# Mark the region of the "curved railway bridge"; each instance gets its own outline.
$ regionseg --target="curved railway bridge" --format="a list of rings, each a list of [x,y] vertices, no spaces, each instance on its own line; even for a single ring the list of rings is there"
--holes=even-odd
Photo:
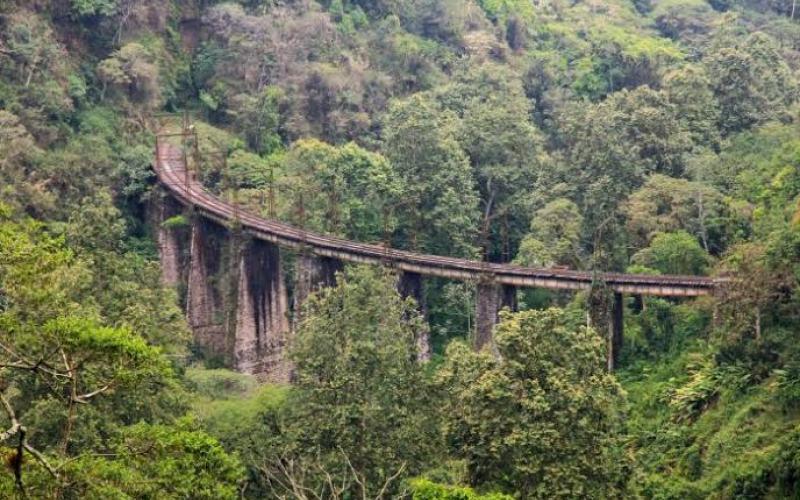
[[[290,330],[288,288],[292,288],[295,310],[315,288],[333,285],[336,271],[346,262],[391,266],[398,271],[400,292],[421,299],[423,275],[477,282],[475,347],[480,348],[491,341],[491,333],[501,307],[514,308],[516,287],[536,287],[560,290],[586,290],[599,281],[612,290],[615,298],[609,323],[609,369],[613,367],[622,338],[622,294],[674,297],[690,297],[710,294],[718,284],[713,278],[693,276],[653,276],[613,273],[595,273],[562,269],[535,268],[416,253],[322,235],[248,213],[208,192],[187,166],[185,150],[158,136],[154,165],[162,195],[154,205],[163,275],[167,283],[186,286],[186,314],[198,345],[211,355],[220,357],[231,367],[269,379],[282,380],[288,377],[289,370],[283,357],[283,348]],[[296,252],[295,280],[289,287],[283,276],[280,248]],[[421,356],[427,356],[427,339],[420,339]],[[191,212],[189,219],[174,218]]]

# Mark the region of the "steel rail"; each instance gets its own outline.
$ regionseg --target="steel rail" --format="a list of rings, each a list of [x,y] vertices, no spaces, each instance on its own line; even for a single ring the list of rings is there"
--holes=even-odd
[[[184,205],[193,207],[202,215],[228,227],[233,221],[240,225],[242,231],[256,238],[294,249],[303,249],[316,255],[336,258],[344,261],[392,266],[405,271],[462,280],[481,280],[513,286],[576,290],[589,289],[598,279],[616,292],[662,296],[695,296],[710,294],[720,282],[710,277],[666,275],[657,276],[614,273],[595,273],[573,270],[525,267],[512,264],[489,263],[466,259],[410,252],[377,244],[361,243],[319,234],[255,215],[221,200],[206,190],[197,179],[186,171],[183,155],[179,147],[158,140],[154,169],[160,183]]]

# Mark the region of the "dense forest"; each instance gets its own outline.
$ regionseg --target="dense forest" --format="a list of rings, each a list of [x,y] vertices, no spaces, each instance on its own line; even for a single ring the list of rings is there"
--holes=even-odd
[[[792,0],[26,0],[0,0],[0,455],[0,498],[178,499],[279,498],[315,499],[782,498],[800,496],[800,270],[800,16]],[[504,311],[489,349],[473,350],[476,284],[426,279],[423,308],[398,293],[394,273],[378,267],[347,265],[332,286],[311,295],[290,341],[292,384],[267,384],[198,349],[182,311],[187,291],[163,283],[150,204],[159,192],[152,167],[156,130],[185,111],[191,114],[201,178],[210,191],[235,198],[247,210],[320,233],[432,254],[547,268],[721,277],[719,293],[693,299],[626,296],[625,333],[618,369],[606,370],[606,332],[587,323],[587,315],[609,298],[601,282],[589,293],[519,289],[519,312]],[[418,361],[416,339],[421,331],[430,332],[432,359]]]

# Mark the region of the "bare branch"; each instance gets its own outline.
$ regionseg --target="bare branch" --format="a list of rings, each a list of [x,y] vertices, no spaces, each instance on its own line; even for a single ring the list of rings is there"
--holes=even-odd
[[[0,401],[5,412],[12,424],[11,428],[5,432],[0,437],[1,442],[19,433],[20,438],[20,446],[30,453],[55,479],[59,477],[57,471],[53,468],[42,454],[28,443],[26,438],[27,430],[19,421],[10,403],[4,394],[0,393]],[[19,456],[20,463],[21,465],[21,456]],[[18,483],[20,482],[18,477]]]
[[[272,472],[269,467],[260,467],[263,474],[271,481],[276,483],[281,489],[292,494],[294,498],[302,500],[308,500],[310,494],[316,499],[321,500],[321,498],[316,492],[309,488],[302,485],[302,478],[297,477],[294,466],[295,464],[293,459],[277,459],[276,464],[280,474],[287,482],[285,482],[278,477],[279,475]],[[281,495],[271,487],[276,495]]]
[[[23,445],[26,450],[37,459],[44,468],[55,478],[59,478],[57,471],[53,468],[42,454],[37,450],[28,444],[26,439],[24,440]]]
[[[74,399],[75,402],[83,404],[88,404],[88,399],[98,395],[108,390],[112,387],[113,383],[109,383],[104,386],[100,388],[85,394],[76,396]]]
[[[8,401],[3,394],[0,394],[0,400],[9,419],[11,423],[11,427],[0,435],[0,443],[10,438],[15,435],[20,431],[21,425],[17,419],[12,407]]]
[[[365,484],[363,480],[355,469],[350,460],[348,456],[340,446],[339,449],[343,456],[347,464],[353,475],[355,482],[361,487],[362,495],[362,500],[367,500],[367,489]]]
[[[69,376],[51,368],[44,360],[41,360],[34,362],[9,347],[0,341],[0,348],[7,353],[13,358],[20,361],[17,363],[13,363],[2,365],[11,368],[25,369],[33,371],[40,371],[54,377],[59,377],[68,378]]]
[[[376,500],[381,499],[392,482],[393,482],[402,474],[406,467],[406,462],[403,462],[397,472],[386,480],[383,486],[378,494],[375,498]]]
[[[69,363],[66,353],[63,348],[58,348],[65,366],[65,368],[70,377],[73,377],[73,372],[72,368]]]

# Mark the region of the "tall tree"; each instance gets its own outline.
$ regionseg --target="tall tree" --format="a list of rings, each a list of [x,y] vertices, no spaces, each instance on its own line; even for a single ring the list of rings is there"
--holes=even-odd
[[[669,103],[662,92],[643,87],[630,91],[617,92],[604,101],[593,105],[572,105],[563,116],[563,145],[566,157],[554,174],[547,175],[550,183],[561,182],[573,191],[573,197],[584,215],[584,239],[592,242],[594,254],[605,254],[619,266],[620,258],[614,256],[624,244],[620,239],[620,204],[632,190],[641,185],[647,175],[658,172],[670,175],[680,175],[684,168],[685,156],[691,147],[690,135],[678,119],[675,107]],[[599,264],[605,267],[614,264],[606,262]],[[545,184],[540,190],[553,189]]]
[[[392,208],[399,203],[405,190],[403,180],[396,168],[382,155],[368,151],[352,143],[337,147],[310,139],[296,142],[288,152],[280,158],[275,177],[276,196],[279,215],[299,226],[361,241],[379,241],[391,235],[397,224],[396,216]]]
[[[721,46],[709,54],[704,61],[708,66],[713,90],[719,103],[720,113],[718,125],[724,136],[734,133],[771,119],[787,118],[788,107],[798,99],[798,84],[789,67],[781,55],[774,41],[765,33],[755,32],[742,41],[731,45],[720,42]]]
[[[710,257],[700,245],[696,238],[684,231],[679,231],[672,233],[656,233],[649,246],[634,254],[631,259],[633,263],[657,270],[664,274],[685,275],[699,275],[705,273],[711,261]]]
[[[417,340],[425,327],[412,301],[401,299],[392,276],[371,268],[352,268],[340,275],[338,286],[323,291],[310,300],[303,322],[299,325],[292,352],[296,373],[295,390],[289,401],[293,409],[291,426],[298,437],[294,457],[276,457],[270,465],[271,477],[299,480],[327,498],[352,495],[362,498],[390,497],[401,491],[402,479],[418,474],[429,464],[438,446],[437,430],[432,419],[433,396],[426,386],[421,366],[417,361]],[[287,458],[293,459],[305,476],[301,479],[285,467]],[[333,484],[345,484],[341,491],[333,491]],[[332,482],[326,481],[326,473],[334,478]]]
[[[694,145],[701,147],[718,148],[720,139],[717,126],[720,114],[716,100],[711,88],[711,81],[702,65],[690,64],[669,72],[663,78],[663,88],[668,102],[677,110],[677,117],[688,132]]]
[[[468,159],[457,139],[459,127],[458,118],[451,112],[445,111],[428,97],[417,94],[392,106],[385,118],[383,131],[384,151],[403,180],[406,187],[402,203],[395,212],[405,224],[401,228],[401,237],[407,247],[436,253],[461,256],[473,255],[478,216],[478,201]]]
[[[0,437],[12,471],[0,477],[0,495],[11,498],[18,493],[22,498],[135,497],[143,494],[142,478],[147,476],[150,488],[166,498],[232,498],[241,475],[237,461],[222,450],[218,443],[200,431],[174,428],[175,418],[186,408],[169,358],[155,342],[167,340],[148,330],[159,309],[171,310],[168,304],[175,299],[166,293],[148,303],[138,288],[121,273],[107,272],[103,277],[110,283],[106,288],[92,284],[93,265],[87,257],[68,250],[61,239],[50,236],[41,225],[29,220],[12,221],[7,210],[0,204],[0,381],[0,422],[5,430]],[[119,303],[118,291],[124,287],[136,300],[134,304]],[[139,421],[148,421],[152,425],[131,426]],[[134,326],[153,336],[146,339]]]
[[[459,138],[462,147],[469,157],[480,198],[481,222],[481,239],[478,243],[483,246],[488,260],[510,260],[510,239],[518,240],[528,223],[524,210],[527,199],[535,184],[542,165],[547,159],[541,135],[530,121],[531,107],[523,89],[520,77],[498,65],[487,63],[477,67],[469,67],[459,74],[454,83],[435,92],[439,101],[462,117]]]
[[[619,408],[623,400],[621,389],[612,376],[604,370],[604,340],[591,329],[570,327],[562,310],[552,309],[541,311],[527,311],[505,316],[494,334],[499,357],[486,350],[476,353],[462,343],[453,343],[448,348],[445,362],[438,374],[438,380],[447,395],[442,410],[445,420],[445,433],[455,455],[466,460],[471,485],[492,485],[521,498],[537,498],[614,497],[622,493],[626,463],[621,441]]]
[[[561,198],[549,203],[535,213],[531,223],[530,231],[521,242],[515,261],[521,265],[538,266],[566,265],[576,269],[581,268],[582,258],[581,234],[583,219],[577,206],[569,200]]]
[[[655,174],[649,177],[646,183],[629,197],[624,206],[626,217],[626,227],[630,235],[634,248],[643,248],[648,244],[655,233],[684,230],[696,237],[706,250],[718,253],[724,249],[731,235],[730,211],[722,195],[715,189],[704,184]]]

